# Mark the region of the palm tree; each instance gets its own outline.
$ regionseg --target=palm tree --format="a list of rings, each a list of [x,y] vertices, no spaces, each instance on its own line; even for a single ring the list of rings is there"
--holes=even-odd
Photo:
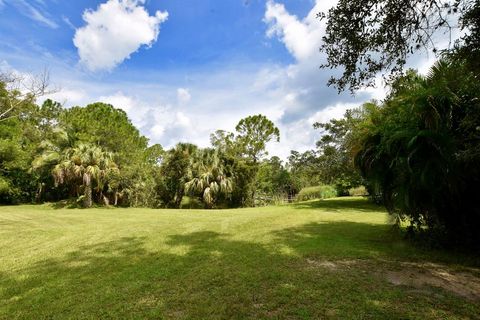
[[[478,97],[480,86],[474,76],[458,62],[445,59],[434,64],[427,76],[411,73],[399,79],[393,86],[392,94],[382,105],[377,113],[369,115],[363,125],[364,132],[360,137],[355,159],[364,176],[381,191],[387,208],[401,218],[408,218],[412,224],[412,230],[422,230],[423,225],[446,233],[457,240],[463,239],[480,246],[480,237],[477,230],[480,225],[480,211],[474,202],[476,194],[474,186],[479,184],[480,143],[478,124],[480,117],[480,105]]]
[[[232,178],[226,175],[222,162],[216,150],[208,149],[204,149],[198,151],[193,163],[192,162],[191,179],[185,185],[186,192],[193,195],[200,195],[208,208],[213,208],[217,202],[220,195],[228,195],[233,191]]]
[[[37,201],[40,201],[43,195],[45,187],[48,183],[46,181],[51,174],[54,167],[62,161],[64,152],[73,146],[73,140],[66,130],[59,127],[53,129],[49,139],[43,140],[39,145],[37,149],[37,155],[33,160],[31,166],[31,171],[35,172],[41,176],[36,195]]]
[[[188,173],[190,169],[193,157],[197,150],[197,146],[189,143],[178,143],[176,146],[168,151],[165,156],[161,166],[161,176],[162,174],[161,184],[159,184],[159,194],[162,201],[167,207],[179,208],[185,192],[185,184],[188,180]]]
[[[101,193],[110,176],[118,171],[117,166],[113,160],[112,153],[103,151],[100,147],[88,144],[79,144],[77,147],[66,150],[63,160],[55,166],[52,172],[56,185],[68,182],[74,183],[82,185],[84,191],[83,202],[84,207],[92,207],[92,192],[94,181],[96,184],[96,190]]]

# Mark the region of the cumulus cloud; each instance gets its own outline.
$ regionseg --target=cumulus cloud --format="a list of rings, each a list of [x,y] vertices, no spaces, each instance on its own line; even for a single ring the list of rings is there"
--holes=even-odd
[[[309,58],[317,52],[320,45],[321,38],[324,32],[324,27],[322,22],[316,18],[316,14],[330,1],[318,1],[311,11],[303,20],[299,20],[296,16],[289,13],[286,9],[284,5],[270,0],[267,2],[264,20],[268,25],[267,36],[270,37],[277,36],[285,45],[288,51],[299,61],[301,61]]]
[[[47,98],[58,102],[65,106],[81,105],[85,103],[88,103],[87,98],[88,100],[88,94],[84,90],[80,89],[78,90],[66,87],[41,98],[42,100]]]
[[[319,20],[316,16],[318,12],[325,11],[334,5],[337,1],[322,1],[318,0],[309,12],[304,18],[300,18],[290,13],[283,4],[269,0],[266,5],[264,20],[268,27],[266,34],[268,38],[275,38],[284,44],[286,48],[296,61],[290,65],[279,70],[275,68],[270,72],[264,70],[260,76],[268,80],[257,80],[258,83],[273,83],[279,88],[282,95],[279,99],[284,111],[281,119],[283,123],[292,125],[301,123],[308,124],[303,120],[322,110],[326,110],[333,105],[348,105],[358,100],[358,104],[370,98],[371,93],[366,91],[359,92],[356,98],[347,93],[338,94],[335,88],[325,86],[332,75],[339,75],[337,70],[323,70],[318,68],[325,60],[325,56],[318,51],[325,31],[325,22]],[[382,93],[375,91],[378,97]]]
[[[150,16],[143,5],[145,0],[110,0],[102,4],[95,10],[86,10],[83,14],[83,19],[86,23],[86,25],[76,30],[73,40],[75,46],[77,47],[80,58],[80,62],[92,71],[105,70],[110,70],[127,59],[142,46],[150,46],[156,41],[160,31],[160,24],[167,20],[168,16],[168,12],[156,11],[155,15]]]
[[[180,141],[186,141],[205,146],[208,141],[210,126],[205,126],[201,127],[195,125],[191,117],[197,118],[199,115],[189,109],[179,110],[179,101],[171,100],[164,103],[159,103],[144,94],[139,97],[130,95],[122,91],[118,91],[112,94],[100,96],[96,100],[110,104],[117,108],[124,110],[135,126],[154,143],[161,143],[164,147],[168,148],[173,146]],[[163,91],[158,89],[159,96],[171,96],[170,91],[174,88],[169,88]],[[177,92],[188,93],[188,90],[182,91],[177,89]],[[142,91],[137,89],[137,93]],[[195,124],[199,121],[196,119]]]
[[[128,113],[132,111],[133,111],[135,104],[136,104],[135,99],[122,93],[123,92],[119,91],[112,95],[102,96],[99,97],[99,101],[102,102],[110,104],[119,109],[121,109]]]

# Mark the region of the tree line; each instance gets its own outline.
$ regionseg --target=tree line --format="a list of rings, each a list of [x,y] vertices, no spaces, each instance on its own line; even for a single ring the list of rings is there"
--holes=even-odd
[[[134,206],[179,208],[186,199],[193,205],[206,208],[253,206],[261,196],[284,197],[297,193],[303,185],[298,183],[288,163],[284,163],[277,157],[267,158],[266,145],[271,141],[279,141],[280,133],[272,121],[262,115],[254,115],[241,119],[233,132],[219,130],[211,134],[211,147],[202,148],[190,143],[179,143],[168,151],[158,144],[149,145],[148,141],[131,122],[124,111],[104,103],[95,103],[82,107],[65,108],[57,102],[48,99],[39,106],[35,101],[38,96],[21,93],[16,87],[12,89],[7,81],[0,81],[1,107],[6,116],[0,120],[0,203],[7,204],[41,202],[54,202],[68,200],[70,204],[85,207],[97,205]]]

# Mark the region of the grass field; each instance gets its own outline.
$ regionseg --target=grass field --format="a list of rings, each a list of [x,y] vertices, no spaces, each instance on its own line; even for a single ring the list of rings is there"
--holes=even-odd
[[[300,203],[286,206],[227,210],[80,209],[54,209],[49,205],[0,207],[0,319],[146,319],[450,319],[480,319],[480,271],[474,258],[418,248],[402,240],[391,229],[385,211],[360,198],[344,198]]]

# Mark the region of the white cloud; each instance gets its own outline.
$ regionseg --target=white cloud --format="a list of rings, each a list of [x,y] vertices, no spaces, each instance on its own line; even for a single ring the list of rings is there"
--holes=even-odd
[[[323,123],[327,122],[332,119],[338,119],[342,118],[347,110],[352,109],[360,106],[356,103],[336,103],[338,104],[328,106],[325,108],[317,112],[310,117],[309,117],[307,121],[312,127],[314,123],[318,122]]]
[[[99,97],[98,101],[110,104],[117,108],[121,109],[128,113],[128,112],[132,111],[135,105],[135,102],[133,98],[125,95],[120,91],[112,95],[104,96]]]
[[[333,5],[336,1],[317,1],[315,5],[309,13],[303,20],[299,20],[297,16],[291,14],[286,10],[285,5],[269,0],[266,6],[266,10],[264,20],[269,26],[267,33],[268,38],[276,35],[285,45],[288,51],[299,61],[307,59],[317,53],[320,46],[321,38],[324,33],[324,23],[315,17],[317,13],[328,8]]]
[[[284,5],[270,0],[266,5],[264,20],[268,26],[267,37],[276,37],[295,58],[296,62],[288,66],[283,67],[281,71],[276,68],[269,73],[264,70],[260,76],[269,80],[257,80],[258,83],[266,82],[275,84],[282,94],[280,102],[284,111],[281,119],[283,123],[297,123],[302,119],[307,118],[331,105],[352,103],[358,100],[358,104],[370,97],[370,92],[360,92],[356,98],[346,93],[338,94],[335,88],[325,86],[330,76],[338,75],[338,71],[318,69],[325,60],[325,55],[318,52],[325,32],[325,22],[320,20],[316,17],[318,12],[325,11],[335,4],[337,0],[329,1],[322,1],[318,0],[309,12],[304,18],[300,18],[288,12]]]
[[[65,106],[81,105],[88,100],[88,95],[85,91],[81,89],[77,90],[70,88],[63,88],[58,91],[41,98],[43,99],[40,100],[51,99],[60,103]]]
[[[177,99],[180,105],[184,105],[188,103],[191,99],[191,95],[188,89],[182,88],[178,88],[177,91]]]
[[[145,95],[141,98],[129,95],[121,91],[116,92],[110,95],[100,96],[96,101],[112,104],[114,107],[119,108],[125,111],[132,122],[142,133],[151,139],[152,143],[161,143],[164,147],[168,148],[173,146],[180,141],[186,141],[205,146],[208,139],[208,132],[209,126],[199,127],[194,125],[190,115],[190,110],[180,111],[176,105],[174,100],[163,104],[154,101],[163,96],[167,97],[171,95],[169,91],[174,89],[161,90],[157,87],[158,96],[152,98]],[[141,92],[141,89],[135,88],[136,93]],[[193,112],[193,117],[199,116]],[[207,137],[206,141],[203,136]]]
[[[143,45],[150,46],[156,41],[160,30],[160,24],[167,20],[168,14],[167,12],[158,11],[151,17],[143,6],[145,0],[108,0],[107,2],[100,5],[96,11],[90,10],[86,10],[83,14],[83,19],[87,24],[83,27],[77,29],[73,40],[74,44],[78,49],[78,53],[80,57],[80,62],[86,66],[90,71],[105,70],[110,70],[127,59]]]

